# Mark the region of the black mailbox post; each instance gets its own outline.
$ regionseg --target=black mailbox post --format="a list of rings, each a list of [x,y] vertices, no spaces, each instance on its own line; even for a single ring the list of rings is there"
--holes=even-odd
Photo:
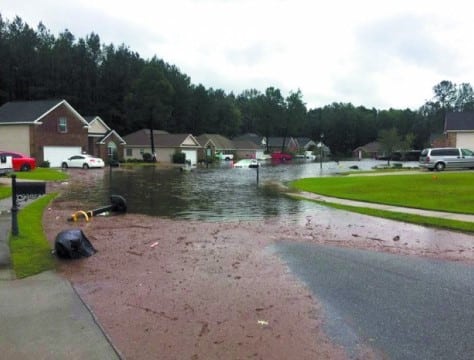
[[[45,190],[46,186],[45,182],[17,182],[15,173],[12,176],[12,206],[11,210],[12,218],[12,235],[18,236],[19,232],[17,216],[18,214],[18,202],[25,202],[30,199],[33,199],[45,194]]]

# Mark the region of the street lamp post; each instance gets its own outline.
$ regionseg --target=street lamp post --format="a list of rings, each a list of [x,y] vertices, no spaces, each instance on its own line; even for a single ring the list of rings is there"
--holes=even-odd
[[[321,133],[320,138],[320,144],[319,142],[320,148],[320,169],[322,170],[323,153],[323,143],[324,135],[325,134]]]

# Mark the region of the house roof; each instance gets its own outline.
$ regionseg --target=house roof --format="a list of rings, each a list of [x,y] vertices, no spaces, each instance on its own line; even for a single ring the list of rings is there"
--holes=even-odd
[[[126,144],[125,140],[114,130],[111,130],[101,138],[98,142],[98,144],[105,144],[107,139],[112,138],[110,137],[114,136],[118,139],[121,144]]]
[[[474,112],[448,112],[445,117],[445,132],[450,132],[457,131],[455,132],[464,131],[474,131]]]
[[[300,147],[303,147],[307,145],[316,145],[318,144],[311,139],[307,137],[298,137],[296,139]]]
[[[165,131],[157,130],[153,130],[153,135],[154,143],[155,147],[160,148],[172,148],[183,147],[196,148],[201,147],[198,141],[190,134],[170,134]],[[127,135],[123,137],[124,141],[126,142],[127,146],[131,146],[150,147],[150,129],[142,129]]]
[[[202,146],[206,147],[209,142],[212,142],[216,149],[219,150],[223,149],[228,150],[234,150],[235,148],[234,142],[230,140],[224,136],[217,134],[203,134],[199,136],[198,135],[197,139]]]
[[[260,146],[262,145],[262,141],[263,137],[254,133],[248,133],[234,138],[233,141],[250,141]]]
[[[20,101],[9,102],[0,107],[0,125],[13,124],[30,124],[40,123],[43,118],[52,111],[63,104],[81,120],[86,126],[89,123],[65,100],[55,100]]]
[[[106,124],[104,120],[102,120],[99,116],[95,115],[93,116],[84,116],[84,118],[89,124],[89,133],[94,133],[94,128],[98,127],[102,127],[105,131],[106,132],[111,131],[111,128]]]
[[[155,140],[155,145],[158,147],[168,148],[179,147],[190,147],[197,148],[201,147],[198,141],[190,134],[159,134],[154,136]]]
[[[380,143],[376,141],[374,141],[367,144],[360,146],[353,150],[354,151],[362,150],[368,153],[375,153],[379,151],[380,151]]]
[[[287,146],[291,143],[293,142],[294,143],[295,141],[293,137],[285,137],[287,138],[281,137],[269,137],[268,140],[268,146],[273,147],[281,147],[283,144],[284,139],[285,141],[285,146]]]
[[[237,150],[260,150],[261,148],[262,147],[256,144],[252,141],[244,140],[235,140],[233,141],[234,145],[234,148]]]

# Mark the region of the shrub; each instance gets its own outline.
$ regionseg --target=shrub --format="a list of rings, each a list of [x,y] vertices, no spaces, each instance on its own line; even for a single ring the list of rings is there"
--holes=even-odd
[[[151,162],[153,158],[151,153],[143,153],[143,161],[147,162]]]
[[[173,163],[180,164],[184,164],[186,158],[184,153],[179,152],[175,152],[172,159],[173,161]]]
[[[50,162],[46,160],[44,161],[38,165],[40,166],[38,167],[45,168],[50,168]]]

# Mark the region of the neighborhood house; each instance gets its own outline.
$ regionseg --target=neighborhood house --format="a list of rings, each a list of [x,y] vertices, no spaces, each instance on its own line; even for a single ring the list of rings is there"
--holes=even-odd
[[[201,146],[195,137],[190,134],[171,134],[165,131],[145,129],[141,129],[133,133],[124,136],[125,145],[124,146],[124,160],[144,160],[144,153],[153,156],[153,152],[151,144],[153,139],[155,157],[158,162],[173,163],[173,156],[177,153],[181,153],[185,155],[185,161],[190,162],[194,167],[197,163],[198,159],[198,150],[201,149]]]
[[[111,159],[116,155],[120,158],[120,147],[124,145],[123,139],[106,125],[104,121],[98,117],[91,118],[90,122],[77,111],[65,100],[39,100],[37,101],[27,101],[9,102],[0,107],[0,150],[16,151],[35,158],[38,165],[48,161],[51,167],[60,167],[63,160],[70,156],[85,153],[101,157],[105,160]]]

